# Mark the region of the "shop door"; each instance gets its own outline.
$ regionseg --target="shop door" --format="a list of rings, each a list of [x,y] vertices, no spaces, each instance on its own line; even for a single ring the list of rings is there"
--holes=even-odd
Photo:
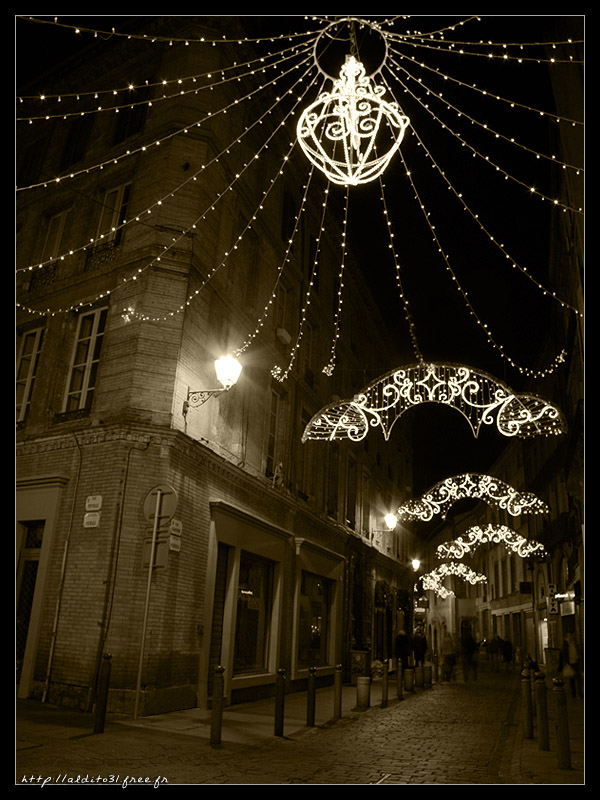
[[[31,618],[31,614],[37,578],[44,528],[44,522],[27,522],[22,524],[24,529],[23,542],[17,563],[16,588],[16,621],[15,628],[16,650],[16,685],[20,683],[22,669],[24,661]]]

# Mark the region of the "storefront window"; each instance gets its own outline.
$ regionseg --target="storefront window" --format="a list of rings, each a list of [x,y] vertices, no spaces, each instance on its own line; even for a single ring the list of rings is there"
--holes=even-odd
[[[265,670],[267,665],[267,649],[271,617],[271,604],[273,577],[273,563],[243,551],[240,560],[234,664],[234,674]]]
[[[318,575],[304,571],[302,573],[299,613],[299,637],[298,660],[299,666],[321,666],[328,663],[329,624],[331,595],[331,582]]]

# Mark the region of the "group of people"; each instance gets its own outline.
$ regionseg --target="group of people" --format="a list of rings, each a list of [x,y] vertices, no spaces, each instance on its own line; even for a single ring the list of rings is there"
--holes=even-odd
[[[477,680],[478,676],[479,656],[482,649],[487,652],[493,671],[500,671],[502,663],[507,671],[513,668],[514,652],[512,642],[497,635],[489,642],[478,643],[470,632],[462,634],[458,644],[446,629],[440,647],[442,680],[449,682],[455,680],[457,667],[460,663],[464,680]],[[405,666],[410,663],[420,666],[424,665],[428,645],[423,626],[418,626],[411,638],[403,629],[396,638],[396,656]]]
[[[417,626],[411,638],[403,629],[396,637],[395,646],[395,652],[396,658],[406,667],[411,661],[411,657],[416,666],[424,666],[425,659],[428,648],[428,644],[423,626]]]

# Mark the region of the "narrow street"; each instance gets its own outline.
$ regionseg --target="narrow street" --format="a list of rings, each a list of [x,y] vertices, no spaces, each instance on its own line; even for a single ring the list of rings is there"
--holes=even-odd
[[[350,710],[338,722],[302,728],[278,737],[258,732],[257,715],[248,713],[246,731],[256,733],[255,741],[237,742],[224,737],[220,748],[209,745],[209,726],[197,724],[196,710],[140,721],[109,722],[104,734],[93,736],[83,730],[44,727],[33,722],[17,725],[18,739],[28,739],[17,752],[16,784],[35,781],[109,784],[139,781],[160,784],[487,784],[583,782],[583,755],[574,754],[573,770],[544,774],[545,765],[555,765],[555,751],[538,758],[536,742],[523,741],[520,714],[520,676],[514,673],[481,673],[477,682],[439,683],[398,700],[392,691],[388,707],[373,705],[366,711]],[[318,692],[317,703],[326,697]]]

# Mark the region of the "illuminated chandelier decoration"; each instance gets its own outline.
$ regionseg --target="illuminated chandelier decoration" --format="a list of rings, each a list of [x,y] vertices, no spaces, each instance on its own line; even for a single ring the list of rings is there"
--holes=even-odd
[[[503,525],[489,524],[484,528],[477,526],[467,529],[466,534],[446,543],[438,546],[436,553],[438,558],[451,558],[460,559],[465,555],[470,554],[478,547],[483,544],[503,544],[511,551],[521,557],[526,558],[532,555],[545,555],[545,548],[540,542],[526,539],[515,531]]]
[[[539,514],[548,513],[549,509],[545,503],[532,493],[518,491],[499,479],[491,476],[473,472],[445,479],[433,487],[420,498],[407,501],[398,508],[397,519],[427,522],[437,515],[445,516],[450,507],[460,499],[469,498],[480,499],[495,507],[506,511],[512,516],[518,516],[522,514]]]
[[[541,435],[557,435],[565,432],[566,426],[561,411],[551,403],[533,394],[517,394],[507,386],[486,373],[459,364],[441,363],[420,363],[391,371],[374,381],[352,399],[326,405],[312,418],[305,429],[302,440],[362,440],[373,427],[380,426],[386,441],[396,421],[407,410],[423,403],[438,403],[450,406],[462,413],[469,423],[476,438],[482,425],[496,424],[499,433],[505,436],[526,438]]]
[[[358,185],[372,181],[382,174],[400,145],[409,122],[408,118],[402,114],[397,104],[383,101],[384,87],[374,85],[366,74],[365,66],[350,54],[343,66],[331,92],[324,92],[303,111],[297,126],[298,141],[307,158],[321,170],[331,182],[340,185]]]

